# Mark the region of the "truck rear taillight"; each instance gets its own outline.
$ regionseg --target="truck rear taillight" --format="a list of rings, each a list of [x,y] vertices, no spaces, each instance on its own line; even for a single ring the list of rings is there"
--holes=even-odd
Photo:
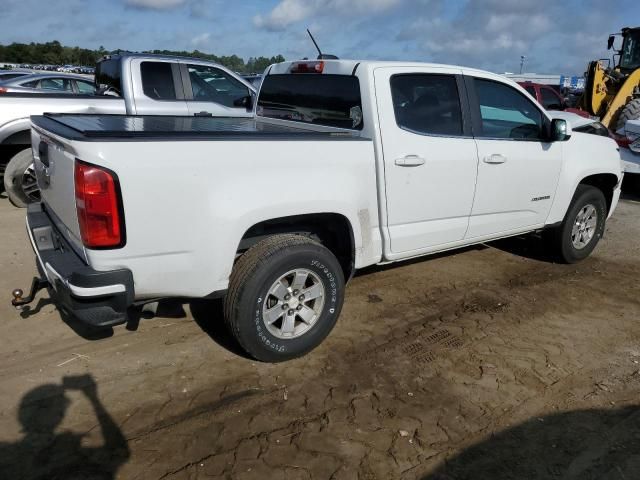
[[[0,94],[7,93],[7,89],[4,87],[0,87]]]
[[[76,205],[81,237],[85,248],[114,248],[123,246],[125,242],[124,221],[119,185],[115,173],[107,169],[86,163],[76,159],[74,176],[75,180],[75,187]]]

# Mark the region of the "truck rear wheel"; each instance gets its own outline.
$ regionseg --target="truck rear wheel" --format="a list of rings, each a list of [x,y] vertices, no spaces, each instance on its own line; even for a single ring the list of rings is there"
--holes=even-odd
[[[8,197],[12,204],[20,208],[24,208],[30,203],[36,202],[40,200],[40,192],[38,187],[33,164],[32,148],[28,148],[19,152],[11,158],[5,169],[3,182]]]
[[[604,232],[607,213],[606,200],[601,190],[589,185],[579,185],[574,196],[563,222],[552,235],[551,240],[560,260],[566,263],[575,263],[589,256],[596,246]]]
[[[340,313],[344,297],[345,282],[341,266],[334,255],[320,243],[301,235],[283,234],[270,237],[256,244],[240,257],[233,269],[225,302],[225,319],[232,334],[247,353],[256,359],[267,362],[285,361],[305,354],[320,344],[333,328]]]

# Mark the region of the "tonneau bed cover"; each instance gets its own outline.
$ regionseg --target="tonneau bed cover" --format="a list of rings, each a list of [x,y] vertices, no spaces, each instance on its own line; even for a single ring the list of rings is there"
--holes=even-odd
[[[121,115],[76,114],[46,114],[31,117],[32,124],[69,140],[84,141],[111,141],[135,139],[172,140],[199,140],[266,139],[270,138],[285,140],[291,138],[298,140],[308,139],[313,140],[332,139],[355,140],[369,140],[360,136],[359,132],[339,131],[327,131],[323,126],[316,129],[312,126],[301,127],[271,123],[250,118],[230,117],[139,116]]]

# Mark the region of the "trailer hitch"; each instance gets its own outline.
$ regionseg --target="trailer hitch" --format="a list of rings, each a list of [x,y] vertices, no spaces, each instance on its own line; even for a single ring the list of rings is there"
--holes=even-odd
[[[45,279],[34,277],[30,289],[28,297],[23,298],[24,293],[22,289],[13,289],[12,294],[13,298],[11,302],[14,307],[19,310],[22,310],[25,306],[33,301],[38,291],[48,286],[49,282]]]

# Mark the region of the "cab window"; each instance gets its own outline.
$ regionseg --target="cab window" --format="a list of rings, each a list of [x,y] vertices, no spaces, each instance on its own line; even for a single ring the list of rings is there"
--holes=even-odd
[[[146,96],[156,100],[176,100],[176,94],[171,62],[155,62],[145,61],[141,63],[141,75],[143,91]]]
[[[207,101],[214,102],[229,107],[234,107],[240,101],[250,95],[249,89],[245,85],[222,70],[214,67],[199,65],[188,65],[188,70],[192,88],[194,101]]]
[[[450,75],[426,74],[402,74],[391,77],[391,90],[396,120],[399,127],[416,133],[452,136],[462,136],[463,130],[460,100],[455,76]]]
[[[510,86],[496,81],[475,78],[474,83],[480,111],[480,131],[474,133],[478,137],[501,139],[528,140],[539,140],[543,138],[543,117],[541,111],[527,98],[518,91]]]

